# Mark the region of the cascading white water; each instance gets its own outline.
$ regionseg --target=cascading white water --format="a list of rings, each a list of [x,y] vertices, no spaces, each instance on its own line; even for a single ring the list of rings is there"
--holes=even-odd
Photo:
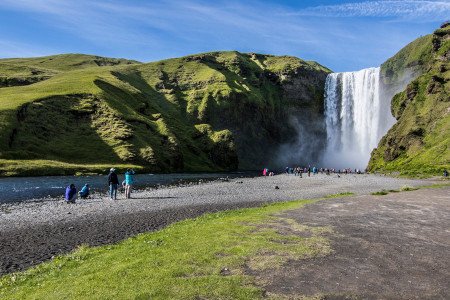
[[[328,167],[343,168],[355,168],[364,169],[369,160],[371,151],[376,147],[380,139],[395,122],[390,112],[390,98],[386,99],[380,91],[379,77],[381,68],[369,68],[355,72],[333,73],[327,76],[325,88],[325,107],[327,138],[327,147],[324,155],[323,164]]]

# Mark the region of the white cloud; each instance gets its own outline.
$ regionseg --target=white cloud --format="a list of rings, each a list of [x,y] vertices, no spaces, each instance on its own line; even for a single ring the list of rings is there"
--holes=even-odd
[[[263,41],[280,42],[284,39],[295,43],[297,36],[310,43],[316,43],[315,34],[308,27],[274,12],[282,12],[281,7],[254,2],[250,5],[231,1],[223,2],[204,2],[195,0],[185,1],[180,0],[126,4],[116,1],[105,1],[99,2],[83,0],[74,1],[62,0],[2,0],[0,4],[0,8],[4,8],[35,13],[35,20],[98,45],[113,44],[129,44],[144,46],[152,45],[156,47],[167,44],[167,39],[175,39],[179,41],[192,42],[203,40],[208,40],[213,43],[218,36],[223,35],[221,42],[230,39],[235,39],[243,43],[251,36]]]
[[[400,0],[387,0],[385,1],[372,1],[351,3],[347,3],[336,5],[328,5],[311,7],[297,11],[297,12],[288,13],[289,15],[304,16],[327,17],[387,17],[409,19],[413,19],[417,21],[427,21],[440,20],[445,21],[450,15],[450,2],[446,1],[442,1]]]

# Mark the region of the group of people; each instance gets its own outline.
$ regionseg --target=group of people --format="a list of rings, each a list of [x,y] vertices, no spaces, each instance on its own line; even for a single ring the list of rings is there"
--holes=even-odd
[[[350,168],[340,169],[337,170],[333,168],[318,168],[314,166],[302,167],[299,166],[295,167],[286,167],[285,169],[285,173],[288,174],[292,174],[296,176],[302,177],[305,172],[310,178],[311,174],[315,175],[320,173],[329,175],[333,173],[338,174],[362,174],[366,172],[359,169],[354,169],[354,170]],[[275,174],[273,171],[269,172],[268,168],[264,168],[263,171],[262,175],[265,176],[272,176]]]
[[[77,198],[86,199],[90,194],[90,189],[89,184],[86,183],[81,190],[77,194],[77,190],[74,184],[70,184],[66,189],[65,194],[65,201],[68,203],[75,203]],[[116,172],[116,168],[111,168],[108,176],[109,196],[110,200],[117,200],[117,192],[119,185],[119,178]],[[132,187],[134,183],[134,178],[135,172],[131,169],[127,169],[124,175],[125,177],[122,183],[125,193],[126,199],[130,199],[131,195]]]
[[[90,192],[89,184],[85,184],[81,190],[77,195],[77,190],[74,184],[70,184],[66,189],[65,194],[65,199],[67,203],[75,203],[77,198],[85,199],[89,196]]]
[[[268,171],[270,170],[268,168],[264,168],[263,171],[263,176],[273,176],[276,174],[272,171]]]

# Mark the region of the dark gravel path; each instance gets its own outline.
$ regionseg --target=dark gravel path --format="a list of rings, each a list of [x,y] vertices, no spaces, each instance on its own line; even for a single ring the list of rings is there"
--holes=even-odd
[[[416,191],[394,193],[384,196],[360,196],[344,199],[322,201],[306,206],[301,209],[287,213],[287,217],[292,218],[302,224],[314,226],[332,226],[335,232],[331,237],[334,253],[326,257],[296,261],[292,261],[278,270],[259,274],[267,284],[266,288],[269,293],[280,294],[287,296],[300,295],[312,296],[321,295],[328,299],[450,299],[450,187],[439,189],[423,189]]]
[[[205,213],[241,208],[254,207],[263,204],[260,202],[243,202],[245,203],[203,205],[166,209],[159,211],[140,212],[109,216],[99,215],[94,218],[85,218],[56,225],[41,224],[35,227],[2,232],[0,236],[0,275],[25,269],[29,267],[48,260],[53,256],[69,252],[78,246],[84,244],[95,246],[114,243],[143,232],[153,231],[164,227],[174,222],[199,216]]]

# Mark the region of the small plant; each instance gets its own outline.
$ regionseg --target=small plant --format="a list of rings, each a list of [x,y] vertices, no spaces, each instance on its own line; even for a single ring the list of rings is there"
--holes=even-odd
[[[390,192],[386,190],[382,190],[380,191],[371,193],[371,195],[379,195],[377,196],[382,195],[386,195]]]
[[[332,194],[328,195],[323,198],[329,199],[327,198],[335,198],[346,197],[355,195],[355,193],[351,192],[340,192],[342,193]]]
[[[409,186],[404,186],[399,190],[404,191],[411,191],[418,190],[418,188]]]

